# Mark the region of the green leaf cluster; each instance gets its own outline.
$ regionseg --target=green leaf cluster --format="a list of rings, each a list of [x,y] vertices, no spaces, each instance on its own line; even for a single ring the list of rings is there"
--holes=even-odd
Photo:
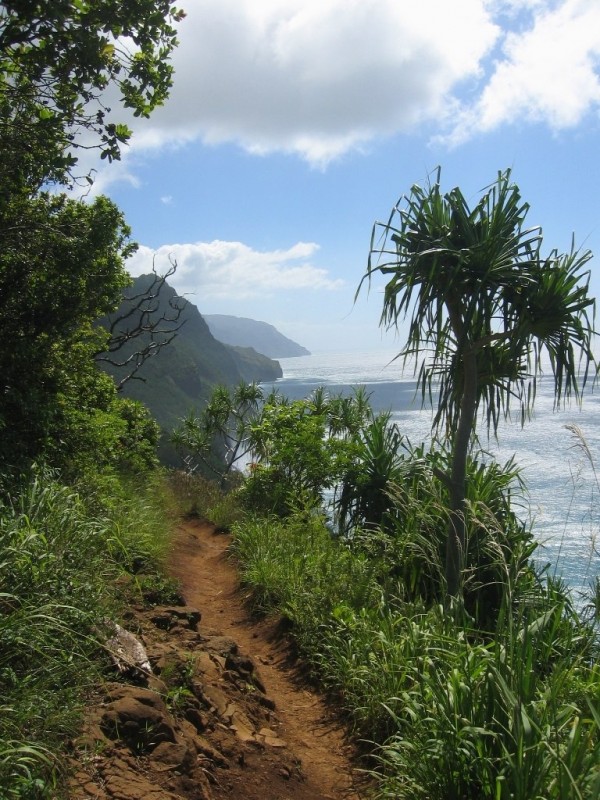
[[[0,464],[16,473],[33,460],[46,460],[73,473],[77,464],[116,465],[128,461],[121,450],[136,416],[125,402],[117,398],[113,381],[97,370],[93,362],[94,353],[103,348],[103,332],[91,328],[95,318],[116,306],[129,279],[123,260],[130,251],[129,230],[116,206],[103,197],[87,205],[64,197],[41,194],[31,198],[18,198],[4,206],[4,247],[0,254],[0,291],[4,300],[0,313],[0,371],[3,391],[0,395]],[[141,422],[138,411],[138,433],[147,427],[143,449],[156,442],[156,432]],[[132,461],[149,460],[132,452]]]
[[[103,0],[99,3],[80,0],[45,0],[34,2],[4,2],[0,8],[0,144],[4,156],[0,170],[0,184],[6,192],[25,183],[36,188],[47,181],[69,182],[77,161],[76,148],[98,148],[103,159],[119,159],[121,145],[129,140],[130,132],[127,126],[114,120],[107,105],[107,90],[114,86],[118,100],[136,116],[148,116],[155,107],[165,101],[172,82],[172,67],[168,60],[177,43],[175,25],[185,15],[166,0]]]
[[[177,42],[174,25],[184,15],[164,0],[139,0],[134,3],[117,0],[44,0],[35,3],[17,1],[0,6],[0,146],[3,156],[0,166],[0,376],[0,467],[15,474],[34,461],[47,461],[73,475],[95,463],[99,469],[149,465],[153,460],[149,451],[156,443],[156,430],[139,408],[118,399],[111,381],[94,369],[93,358],[106,344],[93,322],[116,308],[130,279],[123,264],[135,248],[120,210],[103,196],[87,204],[42,188],[55,184],[72,185],[79,149],[97,148],[109,160],[116,158],[130,134],[125,124],[114,120],[106,104],[106,91],[116,90],[122,102],[137,115],[147,115],[166,98],[171,82],[170,55]],[[128,445],[133,448],[130,455],[123,454]]]

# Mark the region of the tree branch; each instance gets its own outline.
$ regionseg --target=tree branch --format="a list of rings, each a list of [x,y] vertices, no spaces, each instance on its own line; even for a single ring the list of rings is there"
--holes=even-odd
[[[169,278],[175,273],[177,266],[175,260],[170,260],[170,268],[163,274],[157,274],[154,261],[152,267],[152,279],[150,285],[139,293],[126,296],[118,310],[100,323],[108,330],[109,338],[107,346],[95,355],[96,362],[107,364],[126,373],[114,378],[119,392],[129,380],[146,380],[138,374],[148,359],[155,356],[173,341],[185,321],[180,319],[187,301],[179,297],[169,297],[167,310],[163,306],[163,292]],[[136,348],[130,352],[131,347]]]

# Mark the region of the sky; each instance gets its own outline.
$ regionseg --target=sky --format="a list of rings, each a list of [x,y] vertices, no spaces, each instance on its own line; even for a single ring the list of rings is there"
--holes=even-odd
[[[545,252],[570,250],[573,235],[576,246],[598,254],[590,263],[592,295],[600,295],[600,0],[237,0],[179,0],[187,16],[178,26],[179,47],[173,56],[174,84],[169,101],[148,120],[132,120],[133,138],[121,161],[98,170],[94,192],[108,194],[123,210],[140,249],[127,265],[133,275],[178,264],[170,283],[206,314],[229,314],[268,322],[313,352],[401,348],[403,334],[380,329],[383,283],[379,277],[355,293],[366,270],[374,222],[387,220],[394,205],[416,183],[423,185],[439,165],[444,190],[459,186],[471,203],[507,168],[530,206],[527,223],[543,227]]]

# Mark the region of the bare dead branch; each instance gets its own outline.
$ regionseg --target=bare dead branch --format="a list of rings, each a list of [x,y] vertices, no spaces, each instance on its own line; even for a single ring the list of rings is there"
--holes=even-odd
[[[96,362],[108,364],[120,373],[115,379],[119,392],[129,380],[146,380],[138,374],[148,359],[155,356],[172,342],[185,321],[180,317],[187,304],[186,299],[176,296],[169,297],[165,302],[164,290],[168,280],[176,271],[177,263],[170,257],[168,270],[161,275],[157,272],[154,260],[152,266],[152,276],[149,284],[138,292],[125,292],[124,300],[115,313],[107,316],[102,322],[109,334],[108,343],[104,349],[96,353]]]

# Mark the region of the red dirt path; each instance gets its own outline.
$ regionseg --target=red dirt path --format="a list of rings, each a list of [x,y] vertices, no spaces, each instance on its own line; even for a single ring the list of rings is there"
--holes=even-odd
[[[81,735],[71,746],[69,800],[340,800],[358,800],[367,796],[365,780],[357,767],[357,757],[333,708],[314,690],[278,620],[253,617],[235,567],[227,553],[229,538],[203,522],[184,522],[176,530],[170,560],[170,573],[181,582],[182,594],[173,606],[154,605],[150,597],[135,594],[125,609],[118,638],[106,641],[113,663],[107,666],[106,680],[90,692]]]
[[[215,798],[243,798],[261,800],[359,800],[357,784],[361,782],[356,767],[356,756],[334,711],[309,684],[293,656],[293,650],[281,632],[275,619],[258,620],[251,615],[235,567],[227,555],[229,536],[215,532],[212,526],[198,522],[186,522],[179,527],[170,561],[170,571],[181,583],[186,603],[199,609],[203,615],[199,630],[205,635],[228,636],[236,642],[241,652],[250,656],[256,665],[267,696],[275,703],[274,720],[278,738],[285,742],[285,759],[298,761],[303,780],[289,780],[282,789],[281,782],[273,780],[273,749],[266,748],[263,759],[259,752],[246,759],[242,770],[228,772],[227,783],[212,788]]]

